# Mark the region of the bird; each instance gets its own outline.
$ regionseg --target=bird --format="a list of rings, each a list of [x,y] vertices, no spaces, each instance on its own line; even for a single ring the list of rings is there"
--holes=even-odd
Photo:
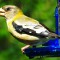
[[[51,39],[60,38],[60,36],[50,30],[44,25],[42,24],[38,21],[25,15],[22,11],[21,9],[14,5],[6,5],[0,8],[0,16],[6,17],[5,18],[7,25],[8,30],[12,35],[14,37],[20,41],[21,42],[27,45],[21,48],[22,53],[24,53],[26,49],[27,49],[31,46],[36,46],[40,44],[40,45],[45,43]]]

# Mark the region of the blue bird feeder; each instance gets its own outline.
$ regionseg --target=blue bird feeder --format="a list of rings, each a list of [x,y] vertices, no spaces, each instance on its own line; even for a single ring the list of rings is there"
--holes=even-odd
[[[32,58],[36,56],[45,56],[56,57],[60,57],[60,43],[59,39],[54,39],[56,40],[51,40],[44,44],[42,45],[45,47],[33,48],[35,47],[31,48],[25,50],[25,54],[30,58]],[[55,14],[56,22],[56,34],[60,34],[59,29],[60,31],[60,23],[59,25],[60,21],[59,22],[60,19],[59,14],[58,5],[55,10]],[[60,5],[60,0],[58,0],[58,4]]]

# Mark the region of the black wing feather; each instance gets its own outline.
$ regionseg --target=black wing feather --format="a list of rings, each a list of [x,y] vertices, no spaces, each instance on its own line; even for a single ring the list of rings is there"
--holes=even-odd
[[[26,33],[27,34],[36,36],[41,37],[48,37],[42,33],[43,32],[39,33],[35,33],[37,32],[33,30],[28,28],[23,28],[22,25],[17,25],[14,21],[12,24],[15,29],[18,33]]]

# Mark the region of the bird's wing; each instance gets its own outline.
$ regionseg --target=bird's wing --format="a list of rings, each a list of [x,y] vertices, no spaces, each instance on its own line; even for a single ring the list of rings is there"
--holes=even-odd
[[[49,31],[41,25],[39,24],[40,25],[35,24],[31,25],[27,24],[29,25],[18,25],[17,23],[13,22],[12,24],[15,29],[18,33],[25,33],[29,35],[41,37],[47,37],[49,33]]]

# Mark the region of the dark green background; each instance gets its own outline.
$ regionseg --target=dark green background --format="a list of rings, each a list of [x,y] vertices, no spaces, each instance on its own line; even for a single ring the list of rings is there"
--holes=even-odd
[[[54,12],[57,5],[57,0],[0,0],[0,7],[4,6],[5,5],[15,5],[22,9],[22,10],[24,13],[26,15],[35,19],[36,19],[47,26],[50,30],[55,31],[55,21]],[[0,17],[0,60],[30,60],[29,58],[23,54],[22,53],[20,49],[22,47],[26,45],[20,42],[10,35],[9,31],[8,33],[6,22],[4,17]],[[32,59],[31,60],[49,60],[47,59],[52,60],[60,60],[59,58],[55,57],[54,58],[50,57],[45,57],[39,58],[41,57],[36,57]]]

